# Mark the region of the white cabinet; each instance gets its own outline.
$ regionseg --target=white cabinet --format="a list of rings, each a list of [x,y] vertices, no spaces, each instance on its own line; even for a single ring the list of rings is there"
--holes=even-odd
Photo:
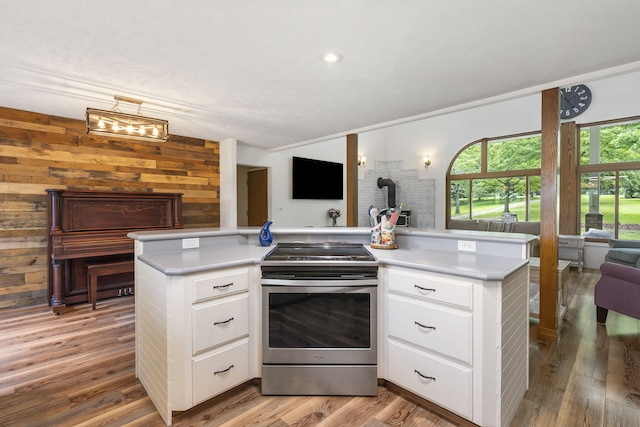
[[[412,343],[420,347],[457,359],[462,362],[471,364],[472,336],[472,313],[458,310],[404,297],[400,295],[390,294],[387,303],[387,308],[390,322],[388,326],[389,336]]]
[[[501,281],[480,280],[392,266],[383,268],[383,286],[385,297],[383,306],[385,379],[479,425],[495,426],[509,424],[527,387],[528,371],[528,273],[525,265]]]
[[[240,295],[232,296],[209,302],[197,304],[192,307],[192,342],[194,355],[210,349],[222,344],[248,335],[249,329],[249,318],[248,293],[246,292]]]
[[[195,275],[191,278],[193,301],[195,303],[206,300],[220,297],[245,291],[248,291],[249,283],[249,271],[245,268],[239,269],[224,269],[212,273]]]
[[[255,317],[250,283],[257,283],[256,267],[230,268],[188,275],[166,275],[137,260],[136,267],[136,373],[166,424],[171,425],[172,411],[183,411],[253,378],[257,344],[254,331]]]
[[[417,270],[394,268],[390,268],[386,270],[388,275],[387,280],[389,289],[394,292],[417,297],[424,300],[458,307],[472,309],[472,283],[455,278],[455,276],[441,275]]]
[[[200,403],[237,385],[247,381],[249,373],[248,365],[245,363],[249,352],[249,340],[245,338],[232,343],[226,346],[223,346],[201,356],[194,357],[193,362],[193,380],[194,395],[193,399],[194,405]]]
[[[390,339],[388,352],[389,362],[389,368],[388,379],[392,382],[399,385],[408,390],[468,419],[472,417],[471,409],[472,405],[472,371],[470,367],[455,363],[409,345],[404,344],[400,341]]]

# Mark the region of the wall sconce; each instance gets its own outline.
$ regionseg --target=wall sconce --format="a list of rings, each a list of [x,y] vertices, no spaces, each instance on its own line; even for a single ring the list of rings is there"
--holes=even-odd
[[[359,154],[358,159],[358,166],[364,169],[365,168],[366,160],[366,156],[360,156]]]
[[[115,136],[125,138],[144,140],[160,140],[164,142],[168,139],[168,121],[166,120],[144,117],[141,111],[141,105],[143,101],[131,98],[120,96],[114,96],[116,102],[110,111],[87,108],[86,115],[86,125],[87,133],[91,134],[107,136]],[[119,103],[122,102],[138,105],[137,114],[128,114],[120,112]]]
[[[425,155],[423,159],[424,161],[424,165],[425,169],[429,167],[431,165],[431,161],[429,155]]]

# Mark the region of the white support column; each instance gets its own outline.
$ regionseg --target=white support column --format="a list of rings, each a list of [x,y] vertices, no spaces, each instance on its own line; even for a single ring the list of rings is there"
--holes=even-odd
[[[237,227],[237,139],[230,138],[220,142],[220,223],[220,227]]]

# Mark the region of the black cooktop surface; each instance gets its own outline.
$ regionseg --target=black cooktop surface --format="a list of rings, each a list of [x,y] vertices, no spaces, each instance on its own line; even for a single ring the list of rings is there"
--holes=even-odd
[[[348,243],[280,243],[265,256],[263,261],[323,261],[368,262],[376,261],[374,256],[370,252],[366,250],[362,244]]]
[[[361,244],[345,243],[280,243],[265,256],[261,263],[262,279],[301,280],[312,280],[321,281],[344,280],[353,281],[354,285],[360,280],[377,280],[378,263],[374,256]]]

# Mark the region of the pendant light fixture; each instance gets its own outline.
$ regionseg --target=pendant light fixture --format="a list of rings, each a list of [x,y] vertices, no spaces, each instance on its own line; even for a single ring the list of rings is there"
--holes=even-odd
[[[113,96],[116,102],[110,111],[88,108],[86,112],[86,123],[87,133],[96,135],[111,136],[142,140],[156,140],[165,141],[169,138],[168,129],[168,121],[160,119],[146,117],[142,115],[141,108],[143,101],[122,96]],[[122,113],[120,109],[120,102],[137,105],[137,112],[133,114]]]

